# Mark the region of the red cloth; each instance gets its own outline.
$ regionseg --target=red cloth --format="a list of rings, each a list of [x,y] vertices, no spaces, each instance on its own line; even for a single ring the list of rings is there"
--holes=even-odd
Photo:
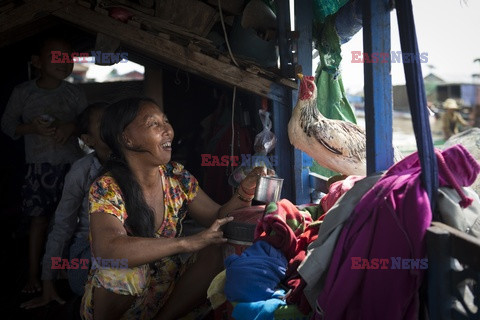
[[[270,203],[266,208],[265,215],[256,228],[255,235],[255,241],[260,240],[265,240],[274,247],[281,250],[289,261],[284,281],[291,290],[287,298],[287,302],[291,304],[297,304],[299,310],[305,314],[310,312],[310,306],[303,292],[305,284],[301,282],[301,278],[296,270],[305,257],[308,244],[315,240],[318,236],[319,225],[317,224],[310,226],[312,219],[309,212],[305,211],[299,211],[296,206],[286,199],[282,199],[279,203]]]
[[[342,195],[351,189],[356,182],[364,178],[364,176],[351,175],[343,180],[337,181],[330,185],[328,194],[321,198],[320,203],[322,207],[324,212],[327,213],[330,209]]]
[[[299,211],[296,206],[286,199],[283,199],[276,203],[273,202],[267,205],[264,216],[261,221],[257,224],[255,232],[255,241],[264,240],[271,244],[274,247],[282,251],[288,261],[297,255],[297,240],[307,227],[312,221],[312,219],[309,213],[305,211]]]
[[[305,259],[308,245],[318,238],[319,224],[310,224],[304,233],[299,236],[297,240],[297,247],[296,249],[297,255],[290,260],[287,268],[285,281],[287,285],[292,291],[287,296],[286,300],[288,304],[296,304],[302,313],[307,314],[312,310],[309,303],[303,292],[306,285],[306,283],[300,276],[297,269],[304,259]]]

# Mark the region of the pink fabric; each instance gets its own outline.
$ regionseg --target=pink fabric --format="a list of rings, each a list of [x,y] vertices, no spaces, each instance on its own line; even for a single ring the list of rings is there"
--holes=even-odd
[[[419,305],[418,290],[423,280],[424,270],[412,269],[390,269],[390,263],[387,269],[352,269],[352,257],[359,257],[368,259],[397,257],[415,259],[425,258],[426,254],[424,238],[432,219],[429,199],[421,184],[420,176],[421,170],[417,153],[414,153],[390,168],[371,190],[365,194],[346,223],[337,242],[323,290],[317,300],[318,307],[313,318],[317,320],[340,319],[350,320],[367,319],[418,319],[418,311]],[[474,182],[480,170],[479,164],[464,147],[457,145],[442,152],[445,164],[439,166],[439,186],[451,186],[455,184],[462,186],[469,186]]]
[[[356,182],[364,178],[364,176],[351,175],[340,181],[337,181],[330,185],[329,189],[328,194],[321,198],[320,203],[322,207],[324,212],[327,213],[328,211],[344,193],[351,189]]]

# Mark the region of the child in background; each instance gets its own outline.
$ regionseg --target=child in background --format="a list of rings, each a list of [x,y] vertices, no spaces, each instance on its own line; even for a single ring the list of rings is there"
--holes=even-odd
[[[61,304],[65,302],[58,294],[54,284],[58,271],[52,268],[52,259],[57,257],[68,258],[70,264],[73,258],[91,260],[90,246],[88,237],[89,233],[88,198],[90,186],[99,173],[110,152],[108,148],[100,138],[100,125],[103,112],[107,105],[106,103],[97,103],[89,106],[80,116],[78,125],[82,141],[90,148],[95,151],[75,162],[65,179],[63,194],[55,213],[53,229],[48,236],[45,254],[43,258],[42,274],[43,288],[42,296],[33,299],[22,304],[21,307],[28,309],[43,306],[54,300]],[[72,291],[79,296],[83,295],[84,287],[88,274],[89,269],[82,269],[83,265],[79,264],[79,269],[68,269],[68,279]],[[69,252],[68,257],[61,257],[66,247]]]
[[[24,138],[26,162],[27,166],[25,180],[22,190],[23,204],[23,213],[30,217],[29,248],[29,263],[28,280],[22,292],[31,293],[42,290],[39,278],[40,261],[44,248],[49,219],[55,210],[61,195],[64,177],[71,164],[83,155],[75,136],[76,126],[74,120],[87,106],[87,100],[82,90],[76,86],[63,80],[69,76],[73,69],[73,63],[52,63],[52,51],[58,51],[71,53],[71,47],[64,39],[50,38],[43,41],[32,58],[32,65],[41,71],[38,79],[25,82],[15,87],[10,97],[1,121],[2,131],[13,139]]]

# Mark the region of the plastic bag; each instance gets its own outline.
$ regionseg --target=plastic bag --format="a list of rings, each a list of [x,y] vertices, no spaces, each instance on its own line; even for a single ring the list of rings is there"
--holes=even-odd
[[[234,187],[238,187],[240,183],[248,174],[252,169],[258,166],[262,166],[272,170],[275,162],[266,155],[274,149],[276,142],[276,138],[273,132],[270,131],[272,126],[270,118],[270,112],[260,109],[259,114],[263,127],[262,131],[255,136],[254,145],[255,154],[253,156],[241,154],[241,165],[233,171],[228,180],[229,184]]]
[[[259,114],[263,126],[263,130],[260,133],[256,135],[254,142],[254,149],[256,154],[266,155],[274,149],[276,142],[276,138],[273,132],[270,131],[272,126],[272,124],[269,116],[269,112],[264,110],[260,109]]]

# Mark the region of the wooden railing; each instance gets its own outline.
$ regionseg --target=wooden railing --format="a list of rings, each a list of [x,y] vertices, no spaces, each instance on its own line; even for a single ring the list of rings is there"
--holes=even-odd
[[[472,236],[439,222],[433,222],[427,233],[428,263],[428,300],[429,318],[433,320],[480,319],[480,240]]]

